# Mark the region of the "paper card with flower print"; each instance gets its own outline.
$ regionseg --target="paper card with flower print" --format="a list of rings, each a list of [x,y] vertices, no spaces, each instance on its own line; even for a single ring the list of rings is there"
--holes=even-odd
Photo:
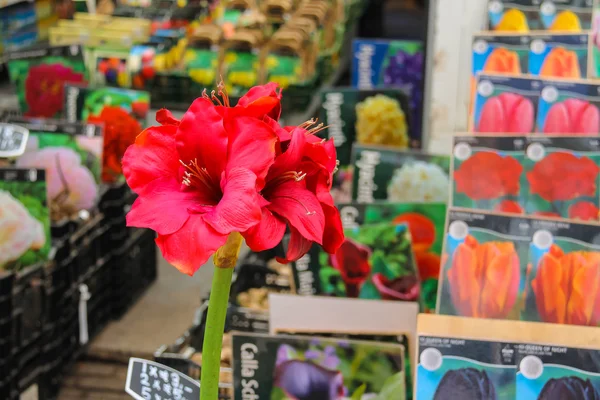
[[[14,233],[6,236],[0,240],[0,270],[9,270],[18,271],[30,266],[47,261],[51,244],[49,211],[47,199],[46,172],[42,169],[30,168],[26,169],[18,168],[0,168],[0,231]]]
[[[392,223],[407,223],[410,232],[413,252],[418,269],[422,292],[421,296],[426,311],[435,309],[438,283],[440,260],[445,228],[446,204],[442,203],[397,203],[378,202],[371,204],[338,204],[338,206],[344,227],[349,229],[368,224],[387,222]]]
[[[592,28],[592,18],[594,7],[594,0],[572,0],[550,1],[530,0],[489,0],[489,6],[488,21],[489,29],[495,31],[526,32],[530,30],[540,30],[574,32],[581,32]]]
[[[18,51],[7,55],[10,80],[16,86],[20,109],[26,116],[51,118],[62,115],[63,109],[63,101],[64,85],[68,83],[86,84],[88,80],[84,61],[83,48],[78,45],[52,47],[36,47],[35,49]]]
[[[298,295],[322,295],[353,298],[402,301],[421,301],[421,287],[414,258],[409,230],[407,224],[384,222],[345,229],[346,239],[334,256],[325,253],[319,246],[313,246],[308,253],[293,264],[294,278]]]
[[[359,399],[367,397],[377,400],[406,400],[404,353],[404,346],[398,344],[330,338],[234,334],[232,338],[233,346],[233,368],[234,398],[253,400],[315,399],[319,398],[328,399],[346,398]]]
[[[113,183],[122,180],[122,172],[121,159],[128,146],[132,144],[137,136],[144,128],[150,107],[150,97],[149,92],[109,87],[95,89],[82,87],[68,84],[65,88],[65,113],[67,120],[71,122],[80,121],[96,124],[104,124],[104,144],[102,152],[103,158],[102,181],[106,183]]]
[[[90,210],[95,206],[98,193],[102,166],[103,126],[76,122],[69,122],[62,120],[36,119],[10,117],[10,122],[26,128],[30,131],[29,140],[24,154],[16,160],[16,166],[24,168],[44,168],[47,174],[48,194],[52,221],[58,221],[71,217],[82,210]]]
[[[387,200],[391,202],[415,203],[432,202],[440,202],[444,203],[448,202],[450,157],[443,155],[438,155],[416,152],[399,151],[391,147],[355,145],[353,149],[353,166],[354,164],[352,199],[359,203],[372,203],[377,200]]]
[[[540,137],[507,136],[503,137],[475,136],[462,136],[454,138],[453,157],[453,188],[452,205],[456,207],[493,211],[497,212],[578,219],[586,221],[599,219],[600,193],[598,188],[600,176],[600,143],[598,139],[578,136]]]

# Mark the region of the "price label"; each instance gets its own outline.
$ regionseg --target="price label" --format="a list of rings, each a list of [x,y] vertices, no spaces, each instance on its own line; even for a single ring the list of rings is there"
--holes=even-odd
[[[200,394],[200,383],[193,379],[174,369],[155,362],[137,358],[130,358],[129,363],[125,390],[131,397],[137,400],[195,400],[199,398]]]
[[[24,153],[29,133],[27,129],[23,127],[11,124],[4,123],[0,123],[0,158],[9,158],[16,157]]]

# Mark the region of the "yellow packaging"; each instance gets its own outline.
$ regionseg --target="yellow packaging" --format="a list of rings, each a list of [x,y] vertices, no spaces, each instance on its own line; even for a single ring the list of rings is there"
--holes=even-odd
[[[91,23],[106,23],[110,21],[112,17],[107,15],[99,14],[92,14],[80,12],[76,12],[74,15],[74,20],[77,21],[87,21]]]
[[[54,27],[49,27],[49,41],[51,46],[56,46],[76,44],[89,44],[90,40],[90,30],[80,27],[73,27],[69,28],[58,26]]]

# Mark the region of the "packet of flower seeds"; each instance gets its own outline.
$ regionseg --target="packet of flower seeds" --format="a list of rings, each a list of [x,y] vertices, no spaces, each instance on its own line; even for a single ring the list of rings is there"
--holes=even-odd
[[[544,30],[561,32],[578,32],[591,29],[594,4],[594,0],[556,0],[552,1],[528,0],[490,0],[488,6],[489,30],[526,33],[531,30]]]
[[[524,171],[524,162],[527,137],[522,136],[455,136],[453,146],[452,169],[452,206],[461,208],[520,214],[524,213],[527,186]]]
[[[131,87],[131,74],[128,65],[128,61],[130,53],[128,48],[109,46],[102,46],[93,50],[93,61],[90,65],[90,74],[92,83],[95,87],[112,86],[127,88]]]
[[[377,86],[399,87],[407,94],[411,111],[411,137],[421,140],[422,133],[424,79],[424,62],[425,58],[423,42],[419,41],[357,39],[353,40],[351,81],[353,86],[361,89],[372,89]]]
[[[90,210],[96,205],[102,165],[103,129],[101,125],[88,124],[58,120],[9,118],[9,122],[27,128],[30,133],[25,153],[17,159],[16,166],[23,168],[42,168],[46,170],[48,195],[51,206],[51,221],[57,221],[71,217],[82,210]]]
[[[600,226],[593,224],[575,223],[562,220],[532,219],[528,222],[533,232],[529,247],[529,264],[525,284],[526,297],[521,319],[525,320],[564,324],[595,326],[600,326],[600,315],[594,311],[595,301],[598,297],[598,276],[600,276]]]
[[[586,32],[585,33],[571,34],[533,35],[531,39],[528,72],[533,75],[539,76],[543,78],[549,77],[577,79],[596,76],[591,70],[593,38]]]
[[[421,280],[422,298],[426,311],[435,309],[440,262],[445,227],[446,203],[397,203],[377,202],[373,204],[337,204],[344,228],[351,229],[365,225],[387,222],[392,223],[407,223],[410,232],[413,252]]]
[[[106,183],[113,183],[122,179],[121,159],[128,146],[133,143],[146,124],[147,115],[150,108],[150,96],[148,92],[118,88],[107,87],[103,88],[85,88],[68,84],[65,89],[65,113],[68,121],[81,121],[96,124],[104,124],[104,135],[102,181]]]
[[[536,78],[520,77],[480,74],[477,80],[476,92],[469,128],[470,132],[493,133],[508,133],[521,134],[535,132],[536,114],[541,93],[542,81]]]
[[[586,399],[593,399],[600,398],[600,345],[597,339],[597,329],[590,327],[560,326],[553,324],[536,324],[538,333],[535,342],[523,343],[515,345],[516,352],[517,374],[516,378],[517,400],[540,399],[565,399],[569,398]]]
[[[524,168],[522,184],[524,214],[575,219],[586,221],[599,221],[600,203],[600,143],[596,137],[586,137],[560,136],[556,137],[540,136],[531,136],[526,138],[526,149],[522,164]]]
[[[3,231],[10,233],[2,241],[0,245],[0,269],[18,271],[35,264],[48,261],[51,243],[49,209],[48,204],[46,183],[47,175],[43,169],[29,168],[0,168],[0,221]]]
[[[11,82],[16,86],[21,111],[27,116],[48,118],[60,116],[63,110],[63,101],[64,85],[70,83],[85,84],[87,80],[87,71],[85,67],[82,47],[78,45],[71,45],[67,46],[51,47],[50,46],[6,54],[8,68]]]
[[[516,352],[517,342],[521,337],[527,339],[533,337],[534,327],[529,324],[521,322],[452,317],[429,314],[419,314],[417,332],[418,336],[417,367],[415,389],[415,398],[419,400],[461,399],[486,400],[514,400],[516,395]]]
[[[328,338],[234,334],[232,338],[234,399],[261,399],[282,400],[292,398],[337,398],[341,397],[358,398],[365,395],[382,396],[387,399],[406,400],[404,355],[405,351],[403,345],[387,343]]]
[[[394,148],[379,146],[368,146],[354,145],[353,150],[353,171],[352,200],[361,203],[371,203],[377,200],[386,200],[393,202],[415,203],[422,202],[448,202],[450,157],[446,156],[415,152],[400,151]]]
[[[473,211],[450,209],[448,213],[446,233],[444,243],[436,312],[440,314],[482,318],[511,319],[518,320],[524,303],[526,277],[529,270],[529,254],[533,233],[532,221],[524,218]],[[494,277],[503,276],[501,280]]]
[[[600,83],[588,80],[572,81],[567,81],[555,79],[542,79],[541,96],[539,102],[537,116],[537,131],[546,134],[577,134],[598,135],[600,131]]]
[[[303,295],[321,295],[352,298],[403,301],[419,301],[421,292],[420,282],[412,248],[410,232],[406,223],[383,222],[345,229],[345,240],[335,255],[329,255],[316,245],[311,248],[307,254],[292,264],[296,293]]]

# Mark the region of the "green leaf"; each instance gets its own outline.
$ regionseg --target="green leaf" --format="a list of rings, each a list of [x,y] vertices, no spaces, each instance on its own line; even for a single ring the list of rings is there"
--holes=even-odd
[[[351,397],[351,400],[361,400],[361,399],[364,394],[366,390],[366,383],[363,383],[360,387],[355,390]]]
[[[365,282],[361,288],[359,295],[359,298],[366,299],[381,299],[381,296],[378,291],[374,284],[373,284],[370,280]]]
[[[378,395],[375,400],[406,400],[406,394],[405,379],[404,372],[400,372],[392,376],[391,376],[386,380],[382,389]]]

